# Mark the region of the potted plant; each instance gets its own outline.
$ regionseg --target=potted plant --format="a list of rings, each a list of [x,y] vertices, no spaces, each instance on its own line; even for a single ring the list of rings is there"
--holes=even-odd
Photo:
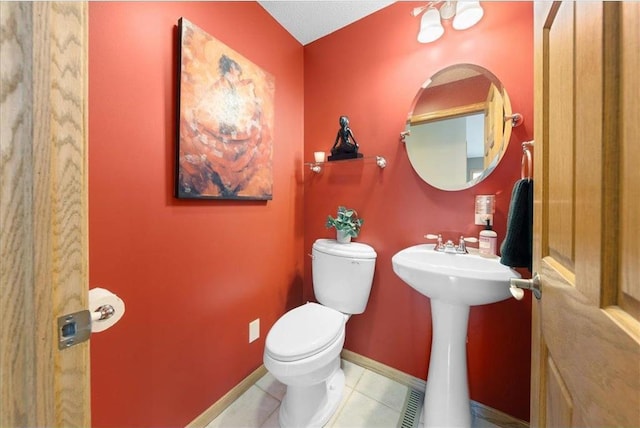
[[[346,243],[350,242],[352,237],[357,237],[364,222],[364,219],[358,217],[357,212],[353,209],[347,208],[343,206],[338,206],[337,215],[335,218],[329,215],[326,222],[326,227],[329,228],[333,227],[336,229],[337,237],[337,241],[341,243]]]

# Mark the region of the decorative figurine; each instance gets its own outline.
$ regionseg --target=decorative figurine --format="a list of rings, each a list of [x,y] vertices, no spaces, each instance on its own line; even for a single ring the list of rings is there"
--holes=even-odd
[[[349,127],[349,120],[347,116],[341,116],[339,120],[340,128],[337,134],[335,142],[331,150],[331,154],[328,158],[328,161],[358,158],[363,157],[362,153],[358,153],[359,146],[357,143],[352,131]]]

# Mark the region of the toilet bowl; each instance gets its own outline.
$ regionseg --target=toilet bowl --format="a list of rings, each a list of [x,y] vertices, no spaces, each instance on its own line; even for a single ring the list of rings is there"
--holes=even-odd
[[[344,375],[340,366],[340,354],[344,345],[346,315],[315,303],[308,303],[290,311],[277,321],[268,336],[264,359],[265,367],[276,379],[287,386],[287,392],[281,404],[279,417],[280,427],[322,427],[338,408],[344,386]]]
[[[279,421],[281,428],[323,427],[338,408],[344,388],[345,377],[340,365],[340,356],[345,340],[345,325],[351,314],[361,313],[365,310],[372,284],[376,253],[370,246],[361,243],[339,244],[334,240],[320,239],[314,243],[312,255],[313,285],[315,294],[321,304],[309,303],[293,309],[283,315],[273,326],[267,335],[263,360],[266,368],[273,376],[288,388],[280,406]]]

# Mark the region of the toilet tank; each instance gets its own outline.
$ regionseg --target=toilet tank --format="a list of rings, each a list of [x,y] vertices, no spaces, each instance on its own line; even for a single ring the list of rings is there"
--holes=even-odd
[[[374,249],[369,245],[355,242],[344,244],[339,243],[335,240],[325,239],[319,239],[313,244],[312,253],[312,276],[314,293],[318,302],[346,314],[359,314],[365,311],[371,289],[377,255]]]

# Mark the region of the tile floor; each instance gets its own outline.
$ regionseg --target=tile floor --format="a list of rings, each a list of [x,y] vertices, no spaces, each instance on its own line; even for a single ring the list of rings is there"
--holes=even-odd
[[[343,359],[342,365],[346,378],[346,385],[342,401],[337,411],[325,427],[331,428],[393,428],[399,425],[404,404],[408,391],[408,387]],[[285,386],[276,380],[271,374],[267,373],[205,428],[278,428],[278,414],[280,402],[285,392]],[[484,419],[475,418],[472,422],[473,428],[500,428]]]

